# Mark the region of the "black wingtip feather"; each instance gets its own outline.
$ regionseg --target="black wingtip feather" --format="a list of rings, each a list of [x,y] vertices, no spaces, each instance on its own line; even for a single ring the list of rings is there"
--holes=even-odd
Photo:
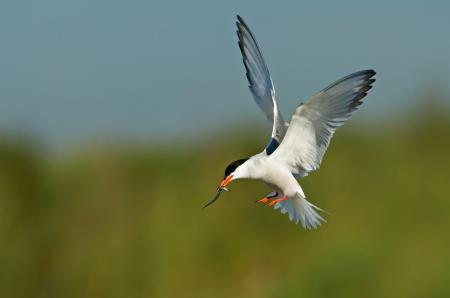
[[[358,90],[358,93],[353,100],[354,101],[350,104],[350,108],[352,111],[356,109],[363,103],[362,99],[366,96],[368,91],[373,88],[372,84],[377,80],[375,78],[371,78],[377,73],[372,69],[368,70],[355,73],[347,77],[352,77],[360,75],[364,75],[364,78],[362,84],[361,82],[362,87]]]

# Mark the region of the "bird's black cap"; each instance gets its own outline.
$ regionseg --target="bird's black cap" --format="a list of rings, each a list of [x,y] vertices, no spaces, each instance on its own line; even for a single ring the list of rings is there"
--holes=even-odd
[[[234,161],[227,166],[225,170],[225,174],[224,178],[225,178],[231,174],[231,173],[235,171],[235,169],[248,160],[248,158],[244,158],[246,159],[241,159]]]

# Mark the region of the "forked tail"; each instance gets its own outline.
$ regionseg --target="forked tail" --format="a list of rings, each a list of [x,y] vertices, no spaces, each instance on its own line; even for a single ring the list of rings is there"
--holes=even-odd
[[[283,214],[287,213],[290,220],[295,222],[297,225],[299,221],[303,227],[307,229],[314,229],[319,227],[322,222],[326,222],[326,220],[320,216],[320,215],[317,211],[325,212],[320,208],[307,201],[300,193],[297,193],[295,197],[292,197],[287,200],[276,203],[274,207],[276,209],[280,209],[281,213]]]

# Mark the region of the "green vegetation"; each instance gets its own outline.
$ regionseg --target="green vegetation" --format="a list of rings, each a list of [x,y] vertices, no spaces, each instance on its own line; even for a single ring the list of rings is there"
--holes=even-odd
[[[176,149],[168,145],[120,148],[102,147],[83,151],[65,158],[53,159],[29,144],[3,140],[0,145],[0,297],[446,297],[450,297],[450,124],[447,116],[438,117],[432,114],[401,125],[386,125],[368,133],[354,121],[338,132],[320,170],[300,182],[312,202],[329,211],[328,222],[318,230],[307,231],[289,222],[286,215],[253,203],[268,192],[266,186],[252,180],[229,185],[233,192],[224,194],[216,204],[202,211],[201,207],[213,194],[228,162],[261,150],[263,144],[245,137],[207,140],[201,146]]]

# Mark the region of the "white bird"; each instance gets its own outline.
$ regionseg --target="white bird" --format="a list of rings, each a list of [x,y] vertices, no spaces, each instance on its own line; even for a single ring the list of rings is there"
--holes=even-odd
[[[254,36],[242,18],[237,16],[237,33],[250,90],[257,104],[273,124],[271,139],[265,149],[260,153],[249,158],[236,160],[227,166],[224,178],[220,184],[214,197],[204,208],[216,201],[222,191],[228,191],[227,185],[232,181],[240,179],[254,179],[262,181],[270,187],[273,191],[259,201],[280,210],[283,214],[287,213],[290,219],[296,223],[300,222],[303,227],[309,229],[319,227],[325,220],[317,211],[324,211],[308,201],[296,178],[301,178],[318,169],[332,137],[337,128],[344,124],[361,103],[374,80],[375,70],[365,70],[353,73],[335,82],[311,97],[306,103],[301,103],[296,109],[289,124],[284,121],[279,111],[276,99],[274,86],[264,59]]]

